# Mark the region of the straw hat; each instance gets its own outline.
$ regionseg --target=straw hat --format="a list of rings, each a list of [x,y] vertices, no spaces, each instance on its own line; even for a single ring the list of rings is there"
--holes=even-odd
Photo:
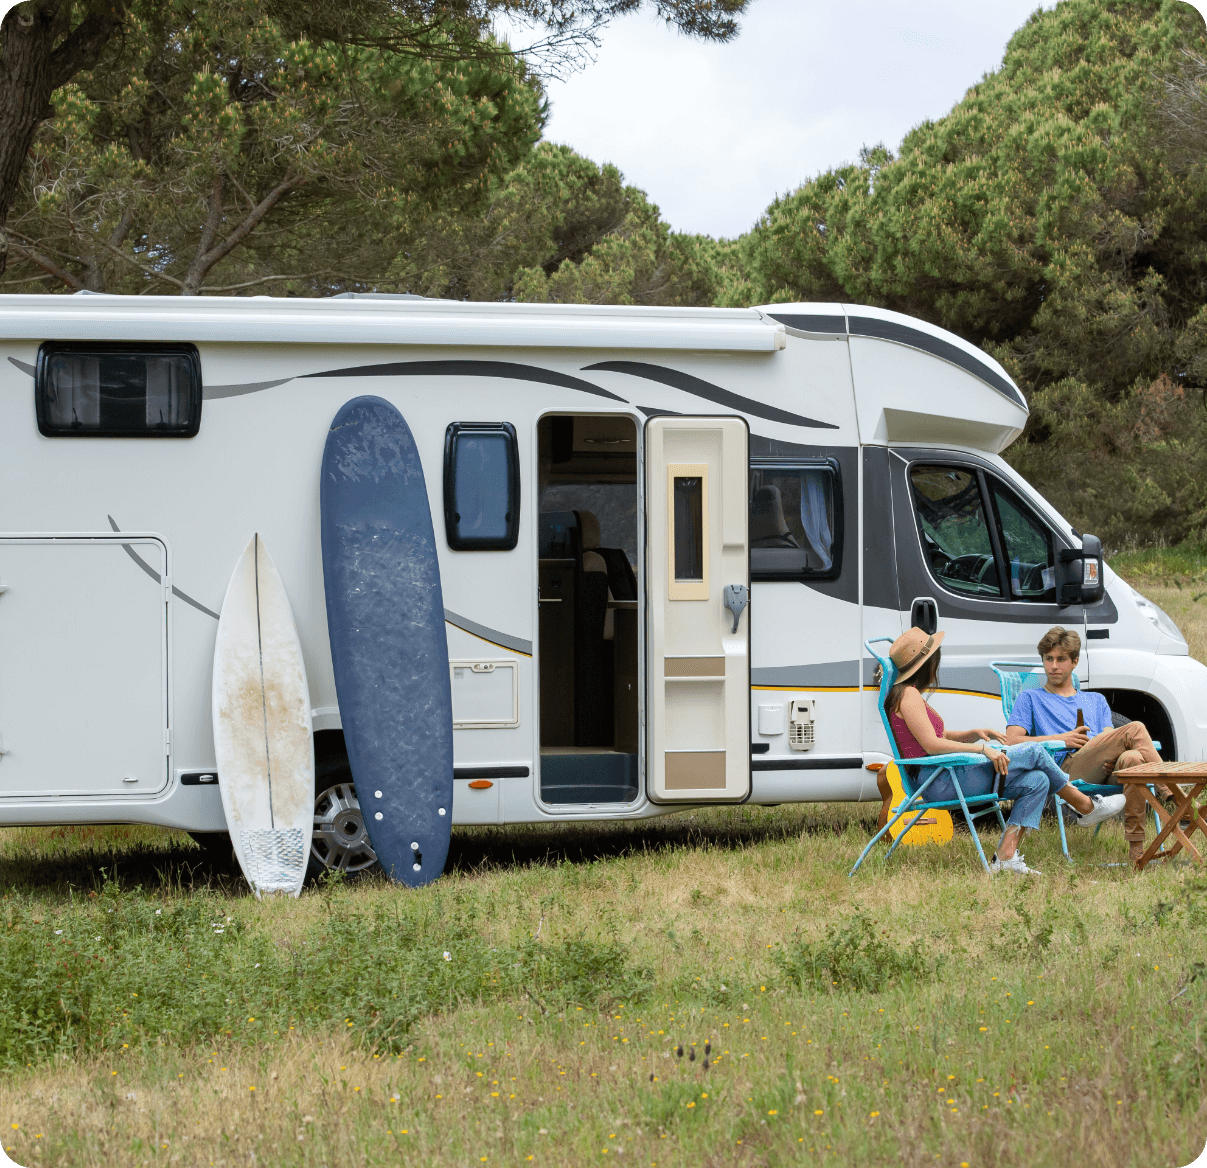
[[[945,635],[942,631],[930,634],[915,626],[909,629],[893,642],[888,654],[898,670],[897,682],[901,682],[914,674],[939,648]]]

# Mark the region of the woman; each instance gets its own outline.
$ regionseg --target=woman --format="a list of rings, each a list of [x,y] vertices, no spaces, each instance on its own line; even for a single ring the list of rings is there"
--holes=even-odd
[[[989,741],[1004,742],[1004,734],[990,728],[951,732],[922,695],[937,688],[942,632],[931,635],[914,626],[895,641],[889,652],[899,674],[886,700],[886,709],[901,758],[918,758],[956,753],[982,753],[986,762],[960,768],[957,773],[964,797],[991,792],[997,775],[1001,775],[1001,797],[1013,801],[1006,832],[990,866],[993,872],[1005,871],[1036,875],[1041,874],[1026,865],[1022,854],[1017,851],[1024,829],[1039,827],[1041,811],[1050,794],[1057,793],[1081,815],[1081,826],[1089,826],[1120,813],[1126,798],[1122,795],[1089,797],[1075,788],[1041,743],[1026,743],[1007,752],[990,747]],[[928,803],[959,799],[949,772],[937,777],[923,794]],[[914,785],[918,788],[935,769],[923,766]]]

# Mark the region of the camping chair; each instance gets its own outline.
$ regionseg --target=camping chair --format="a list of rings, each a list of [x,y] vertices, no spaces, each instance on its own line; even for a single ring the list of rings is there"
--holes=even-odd
[[[994,662],[990,664],[999,680],[1001,703],[1007,726],[1015,701],[1024,689],[1042,688],[1046,682],[1046,674],[1041,666],[1030,663],[1008,662]],[[1117,784],[1096,784],[1078,780],[1071,780],[1073,786],[1087,795],[1111,795],[1124,793],[1124,786]],[[1063,809],[1065,802],[1059,795],[1053,795],[1063,852],[1066,860],[1070,860],[1068,851]],[[1070,753],[1054,743],[1045,743],[1055,753]],[[1080,691],[1080,680],[1074,672],[1072,679],[1075,690]],[[1161,828],[1160,818],[1154,810],[1158,833]],[[1094,832],[1095,837],[1103,824],[1099,823]],[[1155,748],[1160,749],[1160,743],[1154,743]]]
[[[903,833],[894,840],[885,857],[886,861],[922,815],[931,810],[961,808],[982,864],[988,874],[991,870],[983,852],[973,820],[980,815],[995,812],[1004,837],[1006,825],[1000,810],[1000,795],[997,790],[981,795],[964,796],[957,773],[970,766],[985,762],[983,754],[961,753],[931,756],[927,759],[906,759],[895,757],[889,761],[898,765],[906,798],[897,808],[891,810],[888,822],[875,835],[861,853],[848,876],[853,876],[876,843],[906,814],[913,814]],[[886,699],[897,678],[897,668],[887,654],[882,655],[872,647],[878,643],[892,644],[893,637],[881,637],[865,642],[866,648],[880,662],[881,678],[878,700],[879,712],[889,741],[895,753],[899,751],[885,707]],[[950,774],[958,799],[943,801],[926,801],[926,789],[943,773]],[[932,774],[917,787],[911,773],[920,765],[934,767]],[[970,804],[981,808],[975,813],[970,810]]]

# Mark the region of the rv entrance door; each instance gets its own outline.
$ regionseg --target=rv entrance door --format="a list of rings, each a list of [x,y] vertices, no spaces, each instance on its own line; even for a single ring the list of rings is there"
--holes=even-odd
[[[0,797],[144,795],[162,790],[167,781],[167,607],[164,585],[166,547],[150,537],[76,537],[42,538],[0,536],[0,719]]]
[[[647,768],[649,797],[656,802],[740,801],[750,793],[750,665],[749,660],[748,427],[741,417],[654,417],[645,426],[645,484],[648,668]]]

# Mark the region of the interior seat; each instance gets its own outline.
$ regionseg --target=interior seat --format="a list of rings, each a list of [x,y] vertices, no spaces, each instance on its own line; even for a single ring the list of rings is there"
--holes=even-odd
[[[749,538],[751,548],[799,548],[799,544],[789,527],[784,514],[782,498],[779,486],[766,485],[756,489],[751,501]]]

